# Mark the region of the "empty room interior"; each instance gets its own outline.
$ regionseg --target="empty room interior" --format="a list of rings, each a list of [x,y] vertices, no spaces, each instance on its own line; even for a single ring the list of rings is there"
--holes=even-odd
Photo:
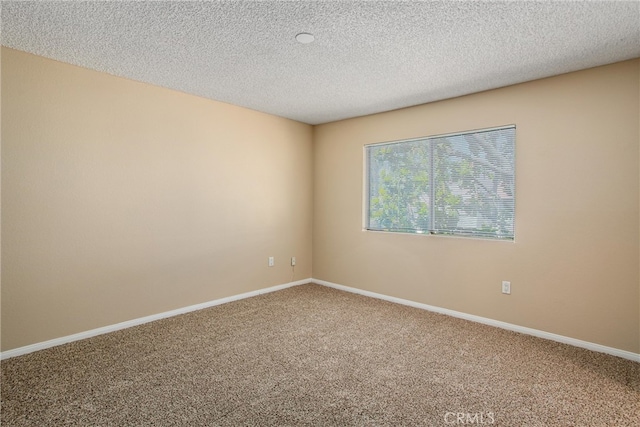
[[[1,285],[2,425],[25,425],[633,425],[640,417],[640,2],[127,2],[1,2]]]

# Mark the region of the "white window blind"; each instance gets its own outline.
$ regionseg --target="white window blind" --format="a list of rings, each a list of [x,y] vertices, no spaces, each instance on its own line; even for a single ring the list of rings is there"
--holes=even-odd
[[[504,127],[366,146],[367,193],[366,228],[370,230],[455,235],[514,240],[515,190],[514,168],[515,160],[515,126]]]

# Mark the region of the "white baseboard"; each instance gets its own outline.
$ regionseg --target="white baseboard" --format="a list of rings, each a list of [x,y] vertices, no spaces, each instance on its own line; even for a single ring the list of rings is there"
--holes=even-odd
[[[284,284],[210,301],[111,325],[14,349],[5,351],[0,353],[1,360],[72,342],[170,317],[226,303],[256,296],[311,282],[321,285],[345,291],[442,314],[546,339],[635,361],[640,363],[640,354],[601,345],[564,336],[478,316],[425,304],[346,286],[318,279],[305,279]]]
[[[181,308],[140,318],[135,319],[66,336],[5,351],[0,353],[0,360],[18,356],[60,345],[123,329],[166,318],[226,303],[256,296],[311,282],[311,278],[283,284],[223,298]]]
[[[530,328],[465,313],[394,297],[337,284],[317,279],[310,279],[313,283],[365,296],[370,297],[442,314],[508,330],[538,337],[590,350],[607,354],[638,362],[640,362],[640,354],[605,346],[564,336]]]

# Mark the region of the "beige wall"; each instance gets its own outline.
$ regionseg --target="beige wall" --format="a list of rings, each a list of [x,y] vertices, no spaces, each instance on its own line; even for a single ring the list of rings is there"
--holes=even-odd
[[[635,60],[408,109],[318,126],[310,126],[2,48],[2,292],[2,351],[148,315],[308,277],[320,279],[551,332],[634,352],[640,352],[640,173],[640,60]],[[517,124],[517,171],[516,242],[362,232],[363,144],[510,124]],[[500,280],[512,281],[512,296],[500,295]],[[288,265],[288,257],[297,256],[295,277]],[[268,269],[266,261],[269,255],[276,256],[276,266]]]
[[[308,125],[60,63],[2,47],[2,351],[198,303],[311,277],[312,127]],[[267,256],[276,256],[276,267],[267,267]],[[288,259],[298,257],[294,277]]]
[[[318,279],[520,325],[633,352],[640,352],[639,231],[640,60],[634,60],[421,106],[318,126],[314,130],[314,204],[313,277]],[[516,123],[516,242],[510,242],[368,232],[363,231],[363,148],[365,144],[504,125]],[[512,281],[512,294],[508,296],[500,293],[501,280]]]

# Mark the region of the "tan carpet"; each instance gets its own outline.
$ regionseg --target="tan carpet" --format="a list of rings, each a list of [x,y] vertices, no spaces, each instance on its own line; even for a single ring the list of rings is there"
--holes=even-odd
[[[285,426],[330,426],[334,425],[427,426],[474,424],[516,426],[633,426],[640,420],[640,367],[639,363],[420,310],[310,284],[187,314],[2,361],[2,426],[178,426]]]

